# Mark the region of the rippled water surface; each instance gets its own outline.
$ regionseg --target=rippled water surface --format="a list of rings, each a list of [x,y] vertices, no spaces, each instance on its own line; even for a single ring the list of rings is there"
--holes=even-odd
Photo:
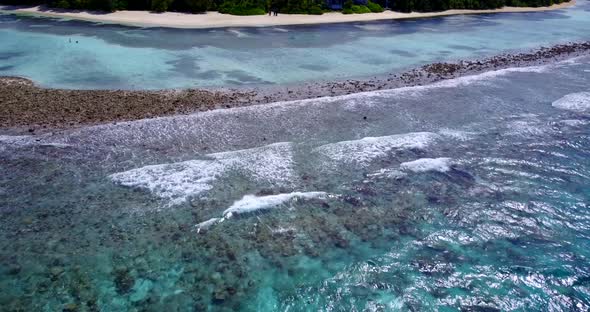
[[[0,306],[10,311],[161,311],[220,310],[267,311],[511,311],[587,311],[590,307],[590,61],[583,58],[546,66],[502,70],[421,87],[207,112],[193,115],[105,125],[42,136],[0,136]]]
[[[441,18],[333,25],[195,30],[156,28],[140,28],[53,19],[8,15],[0,15],[0,75],[27,76],[42,86],[62,88],[103,89],[153,89],[210,86],[232,86],[294,83],[321,79],[330,80],[382,74],[414,67],[439,60],[480,58],[508,51],[522,50],[571,41],[590,40],[590,0],[578,0],[576,6],[567,9],[545,12],[454,16]]]

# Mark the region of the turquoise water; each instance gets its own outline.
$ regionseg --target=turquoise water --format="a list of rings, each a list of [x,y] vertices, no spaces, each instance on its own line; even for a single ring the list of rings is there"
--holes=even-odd
[[[59,311],[66,308],[84,311],[423,311],[587,311],[590,305],[590,57],[545,66],[502,70],[427,86],[216,111],[84,128],[40,136],[0,136],[0,306],[7,311]]]
[[[0,16],[0,75],[12,75],[28,77],[43,86],[63,88],[104,89],[153,89],[210,86],[229,86],[294,83],[304,81],[341,79],[382,74],[440,60],[475,58],[569,41],[588,40],[590,32],[590,3],[586,0],[579,0],[575,7],[552,12],[459,16],[428,19],[330,25],[257,28],[239,28],[204,30],[188,30],[157,28],[139,28],[52,19],[5,15]]]

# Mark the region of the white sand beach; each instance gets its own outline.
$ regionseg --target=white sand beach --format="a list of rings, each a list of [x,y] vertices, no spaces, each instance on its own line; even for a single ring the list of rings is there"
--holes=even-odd
[[[415,12],[407,13],[388,11],[381,13],[356,14],[344,15],[339,12],[327,13],[320,15],[281,14],[277,16],[260,15],[256,16],[238,16],[223,14],[216,12],[208,12],[204,14],[191,14],[171,12],[159,13],[154,13],[146,11],[118,11],[111,13],[84,11],[69,11],[39,7],[28,7],[0,6],[0,12],[29,15],[53,17],[137,26],[150,27],[193,28],[247,27],[279,26],[352,22],[422,18],[467,14],[511,13],[518,12],[532,12],[554,10],[564,8],[575,5],[575,0],[569,2],[547,7],[505,7],[500,9],[486,10],[451,10],[439,12],[419,13]]]

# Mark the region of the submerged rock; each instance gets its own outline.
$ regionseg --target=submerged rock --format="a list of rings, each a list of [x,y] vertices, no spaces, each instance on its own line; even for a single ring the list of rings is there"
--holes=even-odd
[[[62,267],[52,267],[50,270],[50,277],[52,281],[54,281],[58,279],[60,275],[64,272],[64,268]]]
[[[65,312],[74,312],[78,311],[78,305],[74,303],[70,303],[70,304],[65,305],[62,311]]]
[[[229,294],[225,288],[220,287],[215,290],[213,294],[213,303],[218,304],[223,303],[229,296]]]
[[[18,264],[12,264],[8,266],[7,273],[9,275],[16,275],[20,273],[22,269],[22,267]]]
[[[339,248],[348,248],[349,246],[349,241],[341,237],[336,237],[335,240],[334,245]]]
[[[135,283],[135,279],[131,276],[129,270],[125,267],[120,267],[115,270],[115,277],[114,281],[116,289],[119,294],[125,294],[129,292],[131,290]]]
[[[351,196],[347,196],[343,198],[344,202],[350,204],[355,207],[361,206],[362,204],[361,200],[358,199],[358,198]]]

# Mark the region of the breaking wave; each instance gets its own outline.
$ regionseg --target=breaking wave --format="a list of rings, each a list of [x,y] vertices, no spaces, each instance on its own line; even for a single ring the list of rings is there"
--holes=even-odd
[[[452,163],[452,158],[422,158],[413,161],[405,162],[400,164],[400,169],[415,172],[426,172],[430,171],[445,172],[450,171]]]
[[[212,218],[196,225],[197,233],[207,230],[216,224],[220,223],[235,216],[247,214],[259,211],[272,209],[280,207],[292,200],[297,199],[304,199],[321,198],[327,195],[325,192],[292,192],[273,195],[262,196],[250,195],[246,195],[241,199],[236,201],[228,208],[223,212],[221,218]]]
[[[279,185],[287,185],[294,179],[292,147],[291,143],[277,143],[266,146],[250,149],[204,155],[208,158],[175,163],[152,165],[110,175],[112,181],[125,186],[146,189],[158,196],[167,199],[176,204],[185,201],[188,197],[198,195],[213,188],[213,183],[223,175],[231,171],[239,171],[244,172],[254,180],[268,182]]]
[[[277,207],[295,198],[299,198],[308,199],[321,197],[327,194],[324,192],[291,192],[293,193],[288,193],[264,196],[246,195],[241,199],[235,202],[227,209],[223,213],[223,217],[227,219],[233,216]]]
[[[580,92],[568,94],[552,103],[552,106],[559,109],[567,110],[577,112],[585,112],[590,110],[590,92]]]
[[[435,133],[427,132],[416,132],[412,133],[378,137],[368,137],[358,140],[344,141],[320,146],[314,149],[315,152],[337,163],[354,164],[367,165],[374,159],[386,156],[392,151],[399,149],[410,149],[415,148],[420,149],[424,149],[441,137]]]

